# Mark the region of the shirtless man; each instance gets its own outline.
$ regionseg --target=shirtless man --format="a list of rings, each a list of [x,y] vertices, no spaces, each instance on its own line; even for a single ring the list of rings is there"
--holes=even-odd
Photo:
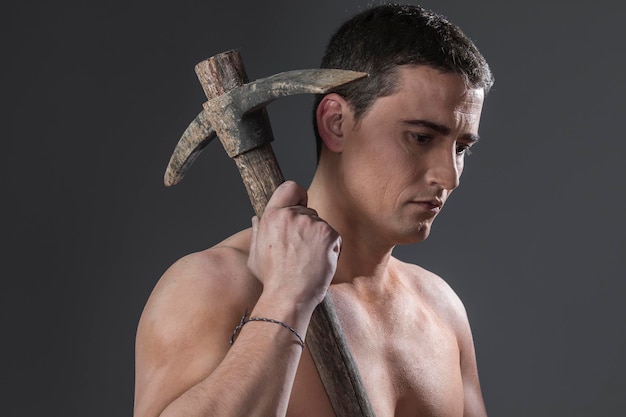
[[[469,39],[445,19],[418,7],[385,5],[366,10],[343,25],[330,41],[322,66],[368,72],[370,77],[318,98],[315,109],[315,125],[319,148],[319,163],[308,192],[291,181],[278,187],[260,220],[253,218],[252,228],[237,233],[212,248],[181,258],[164,273],[147,302],[137,331],[135,417],[268,416],[326,417],[334,414],[306,346],[306,333],[313,310],[329,292],[377,416],[485,416],[470,328],[462,302],[442,279],[420,267],[404,263],[391,256],[394,245],[420,242],[428,236],[432,222],[459,181],[468,149],[476,142],[484,97],[494,81],[485,60]],[[228,342],[247,308],[253,317],[269,318],[276,322],[250,321],[238,330],[233,346]],[[302,349],[298,335],[305,339]]]

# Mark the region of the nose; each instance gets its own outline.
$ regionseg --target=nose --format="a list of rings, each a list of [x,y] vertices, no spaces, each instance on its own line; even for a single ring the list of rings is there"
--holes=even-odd
[[[427,175],[427,180],[429,185],[433,185],[446,190],[451,191],[458,187],[460,183],[460,177],[463,167],[463,158],[458,156],[455,151],[455,149],[440,149],[439,151],[431,155],[429,163],[429,169]]]

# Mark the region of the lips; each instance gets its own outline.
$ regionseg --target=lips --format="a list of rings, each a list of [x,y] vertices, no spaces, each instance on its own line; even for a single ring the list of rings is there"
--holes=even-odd
[[[416,201],[415,203],[427,211],[435,214],[439,212],[443,206],[443,202],[441,200],[437,199],[431,199],[433,200],[428,200]]]

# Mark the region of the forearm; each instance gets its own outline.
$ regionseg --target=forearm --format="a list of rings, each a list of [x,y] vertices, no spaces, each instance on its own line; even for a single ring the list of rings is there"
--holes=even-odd
[[[206,378],[185,392],[164,410],[160,417],[251,416],[285,416],[289,399],[299,361],[302,354],[302,348],[297,337],[290,331],[282,326],[274,323],[250,321],[240,329],[235,342],[219,366]],[[312,310],[277,303],[269,297],[261,297],[250,317],[262,317],[274,319],[287,324],[304,337]]]
[[[225,300],[236,295],[238,306],[244,300],[257,300],[251,315],[283,322],[304,337],[315,306],[323,299],[336,269],[341,240],[338,234],[311,209],[306,208],[306,191],[294,183],[285,182],[274,193],[261,219],[253,218],[253,226],[249,234],[249,251],[237,250],[230,254],[226,245],[223,252],[213,251],[209,260],[203,259],[200,266],[187,275],[210,287],[203,296],[195,293],[184,294],[188,300],[204,300],[190,309],[199,312],[199,320],[188,321],[186,315],[178,313],[189,308],[185,305],[178,305],[180,298],[172,296],[170,303],[179,307],[174,309],[166,303],[162,309],[181,337],[169,337],[158,355],[152,355],[152,369],[145,373],[161,373],[159,381],[152,383],[150,394],[142,396],[148,404],[167,403],[162,412],[149,414],[164,417],[285,416],[302,352],[302,346],[294,333],[280,324],[254,321],[243,326],[233,346],[226,350],[221,339],[232,320],[232,303]],[[213,330],[211,337],[197,336],[200,322]],[[262,286],[262,294],[256,299],[256,287],[240,287],[253,279]],[[205,367],[197,368],[192,362],[207,358]],[[177,372],[180,365],[187,367],[186,373]],[[206,302],[215,308],[207,314]],[[237,284],[231,279],[234,274],[240,276]],[[160,372],[169,358],[168,370]],[[245,248],[245,237],[238,246]],[[170,397],[158,396],[167,391]],[[216,274],[214,270],[230,272]]]

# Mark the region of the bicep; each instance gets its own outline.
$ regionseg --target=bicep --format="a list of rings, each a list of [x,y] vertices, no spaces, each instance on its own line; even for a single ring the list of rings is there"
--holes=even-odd
[[[169,404],[190,388],[210,375],[228,352],[230,334],[237,323],[236,313],[229,318],[229,309],[222,294],[224,287],[219,285],[219,277],[207,276],[209,270],[192,259],[186,259],[175,264],[164,274],[151,295],[142,314],[138,327],[136,339],[135,388],[135,417],[150,417],[159,415]]]

